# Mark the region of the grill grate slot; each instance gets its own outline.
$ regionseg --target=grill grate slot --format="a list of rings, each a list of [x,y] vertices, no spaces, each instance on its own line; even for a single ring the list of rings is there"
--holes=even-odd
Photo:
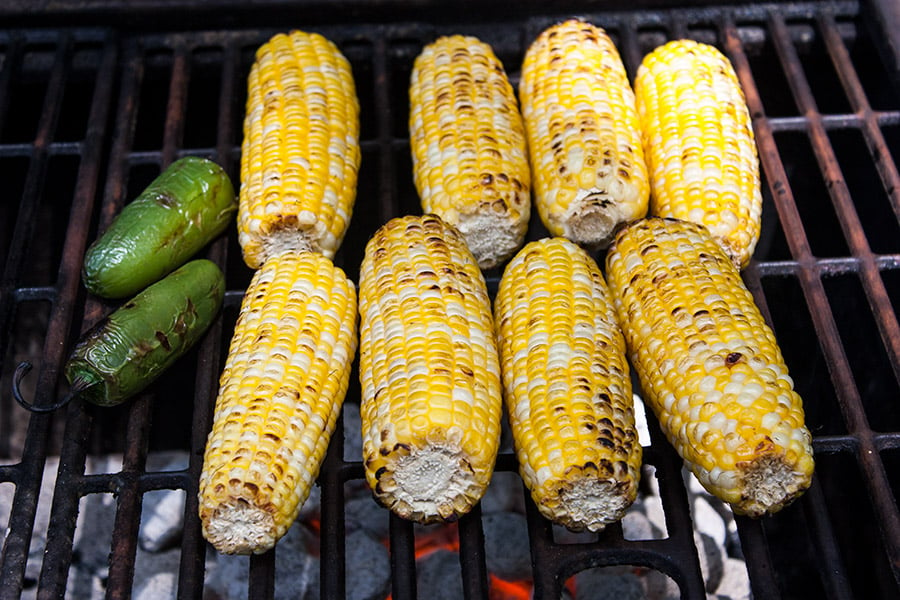
[[[0,494],[14,487],[7,507],[0,501],[0,524],[9,524],[0,558],[0,600],[35,596],[63,597],[71,583],[79,505],[96,493],[116,496],[106,595],[129,596],[136,587],[142,504],[150,490],[183,490],[185,525],[178,547],[177,595],[188,599],[204,596],[207,551],[197,516],[197,483],[220,373],[244,288],[250,280],[233,231],[204,252],[225,269],[228,287],[224,310],[202,343],[150,389],[121,407],[100,410],[76,401],[58,415],[23,414],[9,395],[13,368],[23,357],[36,361],[32,396],[37,404],[50,404],[66,389],[61,368],[74,339],[116,306],[86,294],[80,284],[80,264],[87,245],[164,166],[187,153],[217,160],[237,183],[246,78],[257,47],[284,24],[284,7],[273,1],[270,22],[258,14],[243,27],[225,16],[197,31],[138,30],[111,24],[105,29],[27,27],[0,31],[0,174],[7,187],[0,203],[0,485]],[[876,53],[897,44],[866,24],[891,12],[886,2],[822,2],[646,9],[584,15],[610,32],[632,78],[643,55],[668,39],[685,36],[718,45],[734,63],[754,119],[764,178],[763,238],[744,278],[778,336],[807,407],[818,463],[813,487],[798,502],[766,521],[736,518],[740,543],[755,598],[892,598],[900,595],[900,513],[898,509],[900,334],[896,311],[900,300],[900,175],[897,168],[900,97],[890,84],[900,57]],[[516,87],[522,55],[533,37],[564,15],[541,13],[530,4],[520,17],[498,21],[495,14],[442,15],[436,2],[425,17],[372,18],[367,22],[315,26],[339,45],[352,65],[361,103],[362,164],[355,212],[337,261],[355,281],[366,240],[389,217],[420,211],[412,180],[406,118],[408,74],[421,47],[439,34],[465,32],[492,44]],[[683,598],[706,598],[682,466],[651,417],[644,462],[655,471],[667,534],[651,539],[627,539],[620,524],[597,535],[566,539],[525,499],[535,599],[568,597],[572,575],[591,568],[633,564],[666,574],[678,585]],[[362,463],[344,453],[344,430],[338,427],[319,478],[321,491],[319,587],[322,599],[347,597],[349,573],[345,500],[364,479]],[[459,570],[465,598],[490,598],[491,583],[481,506],[458,522]],[[383,515],[388,525],[392,600],[418,597],[416,543],[423,531],[392,515]],[[248,560],[246,598],[269,599],[276,595],[278,549]],[[155,471],[147,466],[153,452],[175,449],[188,451],[189,461],[183,470]],[[47,460],[60,457],[50,507],[39,506]],[[112,452],[122,454],[121,468],[89,473],[90,458]],[[497,472],[516,472],[516,458],[509,450],[498,458]],[[28,548],[37,535],[46,537],[44,553],[31,557]],[[356,371],[346,401],[355,409],[360,398]],[[39,508],[50,511],[45,533],[35,526]],[[535,216],[527,238],[547,235]],[[496,292],[500,271],[487,272],[489,288]]]

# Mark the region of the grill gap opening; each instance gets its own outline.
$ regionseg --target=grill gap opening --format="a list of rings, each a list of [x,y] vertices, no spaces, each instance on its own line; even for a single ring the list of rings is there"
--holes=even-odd
[[[638,565],[618,565],[596,567],[579,571],[567,579],[564,585],[561,600],[602,600],[610,598],[628,599],[635,598],[676,598],[681,596],[677,583],[670,577],[659,571]]]
[[[785,169],[797,209],[804,224],[806,234],[812,254],[818,257],[832,257],[849,255],[849,251],[838,220],[831,202],[808,137],[805,133],[795,132],[777,132],[774,137],[784,164]]]
[[[77,45],[71,59],[71,67],[68,73],[62,100],[59,119],[54,138],[60,141],[79,141],[85,137],[88,124],[88,118],[95,85],[102,54],[102,45],[95,43]]]
[[[72,199],[72,191],[75,187],[79,163],[79,156],[56,155],[49,158],[42,180],[44,187],[42,191],[31,240],[21,276],[21,284],[28,286],[46,286],[53,285],[56,279],[58,266],[62,255],[62,251]]]
[[[900,314],[900,271],[893,269],[888,269],[880,271],[881,276],[886,288],[888,296],[891,300],[893,309],[896,314]]]
[[[359,268],[363,258],[365,245],[373,231],[383,222],[385,211],[381,204],[382,197],[381,182],[384,178],[384,171],[381,154],[384,150],[381,146],[361,144],[361,160],[358,175],[358,183],[356,199],[344,242],[339,249],[336,259],[351,280],[358,282]]]
[[[415,59],[422,50],[424,46],[432,41],[434,36],[426,35],[424,30],[421,38],[395,38],[390,40],[387,61],[387,75],[389,79],[387,91],[388,97],[388,104],[392,109],[392,118],[390,126],[390,134],[394,137],[407,140],[409,135],[408,116],[410,76]]]
[[[57,44],[27,44],[19,62],[14,64],[9,58],[4,60],[4,68],[11,69],[10,85],[7,100],[7,117],[0,132],[0,142],[5,144],[30,143],[35,139],[53,64],[57,50]]]
[[[821,347],[799,283],[794,277],[763,277],[761,281],[772,318],[774,331],[797,391],[803,400],[806,422],[813,436],[844,434],[846,429]]]
[[[394,176],[395,187],[393,191],[393,200],[396,206],[393,215],[421,214],[422,210],[419,197],[414,183],[411,151],[407,140],[401,144],[397,144],[393,150]],[[387,217],[390,213],[386,213],[383,217]]]
[[[190,65],[190,75],[187,94],[187,100],[184,118],[184,147],[189,148],[207,148],[216,146],[218,130],[218,111],[222,82],[223,49],[218,46],[205,46],[194,49],[189,56]],[[243,106],[239,112],[243,113]]]
[[[638,45],[641,51],[641,58],[652,51],[656,48],[666,43],[670,38],[669,33],[667,28],[662,26],[649,26],[645,27],[639,27],[637,31],[637,37]]]
[[[884,399],[900,397],[900,388],[892,375],[892,369],[864,292],[856,273],[823,278],[823,282],[856,384],[871,427],[879,431],[894,431],[900,428],[900,406],[895,402],[889,402]]]
[[[374,54],[374,46],[370,40],[348,40],[340,43],[340,50],[350,62],[360,108],[360,142],[376,139],[378,132],[378,123],[379,117],[375,97],[377,93],[376,76],[372,63],[372,58]]]
[[[819,112],[825,114],[840,114],[853,112],[851,107],[818,30],[811,25],[805,24],[797,26],[802,28],[799,37],[792,36],[805,75]]]
[[[29,158],[24,156],[4,155],[0,161],[0,178],[4,183],[4,201],[0,203],[0,258],[5,266],[9,258],[10,247],[16,226],[19,213],[19,201],[24,191],[25,180],[30,162]]]
[[[860,131],[852,129],[829,130],[829,138],[842,171],[843,177],[851,196],[854,200],[854,206],[861,222],[871,249],[875,253],[884,254],[900,252],[900,224],[895,216],[873,160]]]
[[[900,165],[900,124],[894,124],[892,125],[885,125],[881,127],[882,136],[884,136],[887,147],[890,152],[890,156],[895,166]]]
[[[11,324],[9,354],[6,362],[3,366],[2,388],[4,396],[4,411],[0,415],[0,423],[3,427],[0,433],[0,459],[9,458],[11,463],[21,461],[31,413],[19,407],[8,393],[12,380],[13,371],[20,362],[27,360],[33,364],[32,374],[22,379],[21,390],[24,398],[34,400],[43,349],[43,341],[47,331],[51,306],[50,301],[21,301],[15,308],[15,317]],[[57,418],[55,425],[58,433],[61,429]],[[53,436],[53,440],[59,440],[59,436]],[[10,410],[6,414],[6,406]]]
[[[818,477],[825,497],[825,506],[841,552],[850,584],[857,598],[885,598],[896,597],[897,589],[892,576],[881,539],[881,527],[873,512],[866,490],[866,486],[855,457],[847,453],[820,455],[816,456]],[[811,542],[807,551],[814,550],[815,546]],[[823,563],[820,568],[828,568]]]
[[[689,26],[687,29],[687,35],[689,38],[705,44],[716,46],[721,50],[717,30],[713,25],[702,25],[698,26]]]
[[[785,261],[793,258],[784,233],[770,187],[764,171],[761,166],[760,170],[762,197],[762,210],[760,232],[760,237],[754,252],[754,259],[758,261]]]
[[[811,523],[803,507],[805,501],[801,500],[792,504],[774,515],[760,521],[763,529],[776,578],[784,598],[805,598],[826,597],[819,571],[822,565],[815,543],[810,535]],[[817,455],[816,460],[821,461],[824,457]],[[818,461],[816,467],[820,468]]]
[[[116,512],[116,502],[115,495],[110,493],[94,493],[81,497],[79,503],[78,520],[75,531],[72,565],[69,570],[66,587],[67,597],[86,598],[102,597],[105,591],[109,572],[109,556],[112,544],[112,535]],[[121,456],[110,455],[90,457],[87,464],[103,472],[114,472],[121,469]]]
[[[792,97],[787,79],[776,52],[768,31],[762,32],[763,42],[757,46],[751,46],[756,52],[750,53],[748,48],[748,60],[766,116],[771,117],[785,117],[798,115],[799,111]]]
[[[168,377],[161,377],[154,382],[143,392],[153,396],[149,445],[150,451],[171,450],[190,447],[192,433],[195,386],[195,377],[199,355],[199,345],[192,348],[166,371]]]
[[[895,502],[900,503],[900,448],[892,448],[881,452],[881,456]]]
[[[641,470],[641,480],[638,495],[634,503],[627,511],[622,521],[623,539],[631,541],[668,539],[669,536],[663,507],[659,492],[659,481],[656,474],[656,467],[645,462]]]
[[[165,125],[165,121],[174,56],[174,49],[165,47],[145,49],[142,62],[143,74],[139,92],[134,96],[138,99],[137,115],[134,127],[133,151],[146,151],[157,150],[162,147]]]
[[[897,89],[891,85],[891,75],[884,63],[882,56],[875,47],[871,36],[865,35],[856,35],[849,41],[846,36],[842,36],[848,49],[853,66],[865,92],[867,98],[873,110],[897,110],[900,106],[900,96]],[[839,28],[855,31],[856,25],[851,19],[836,19]]]

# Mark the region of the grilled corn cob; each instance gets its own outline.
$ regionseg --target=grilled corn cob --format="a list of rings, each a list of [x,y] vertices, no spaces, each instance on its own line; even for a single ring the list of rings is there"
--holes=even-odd
[[[490,268],[508,259],[522,245],[530,214],[530,177],[523,124],[514,93],[502,66],[490,46],[473,37],[456,35],[440,38],[425,48],[415,61],[409,88],[410,104],[409,127],[415,182],[424,212],[435,214],[461,232],[481,267]]]
[[[603,276],[593,259],[573,242],[557,237],[529,243],[508,264],[501,279],[495,305],[495,320],[508,415],[523,479],[539,509],[546,517],[573,530],[599,530],[620,519],[636,497],[642,453],[635,425],[633,402],[624,340]]]
[[[277,34],[259,48],[249,76],[241,159],[238,232],[245,262],[252,268],[258,268],[268,256],[284,250],[314,250],[332,259],[341,242],[352,214],[360,156],[359,141],[359,107],[350,65],[334,44],[319,35],[295,31],[288,34]]]
[[[619,233],[607,256],[607,278],[633,362],[643,390],[667,437],[706,489],[730,504],[736,513],[758,516],[778,511],[809,486],[814,467],[810,434],[804,423],[804,410],[774,337],[731,261],[702,225],[671,219],[652,218],[635,223]]]
[[[569,20],[546,29],[532,44],[524,58],[519,90],[523,116],[525,120],[536,206],[543,222],[552,235],[566,237],[583,245],[606,246],[618,226],[644,216],[647,210],[649,187],[633,93],[620,57],[612,42],[603,30],[580,20]]]
[[[668,42],[646,56],[637,72],[635,90],[651,183],[650,215],[693,221],[705,225],[739,268],[748,265],[759,237],[762,201],[760,186],[759,164],[750,115],[738,80],[730,61],[714,47],[689,40]]]
[[[204,537],[222,553],[261,553],[271,548],[288,529],[308,495],[321,464],[345,396],[356,345],[356,298],[354,284],[327,258],[314,252],[284,253],[267,261],[254,275],[244,297],[220,383],[212,430],[208,437],[200,483],[200,512]]]
[[[394,218],[377,231],[367,245],[360,273],[360,352],[361,410],[366,478],[377,499],[399,516],[424,523],[453,520],[468,512],[483,494],[489,482],[498,449],[502,403],[499,367],[489,298],[483,276],[460,233],[434,216]]]

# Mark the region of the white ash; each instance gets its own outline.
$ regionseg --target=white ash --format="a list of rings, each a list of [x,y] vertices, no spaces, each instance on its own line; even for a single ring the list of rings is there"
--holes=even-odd
[[[603,567],[585,570],[578,573],[574,576],[575,590],[574,600],[604,600],[612,598],[616,600],[644,600],[646,596],[645,584],[632,567],[628,566],[618,566],[616,567]]]
[[[351,498],[345,502],[345,531],[349,534],[356,531],[363,531],[375,540],[386,540],[389,535],[390,513],[378,504],[370,495],[369,497]]]
[[[299,599],[306,600],[314,600],[318,598],[319,579],[319,559],[311,552],[317,543],[316,536],[301,523],[295,523],[278,542],[275,551],[275,584],[274,599],[279,600]],[[206,554],[212,558],[207,567],[204,600],[239,600],[247,597],[250,557],[245,555],[228,555],[220,554],[211,549]]]
[[[485,546],[486,566],[489,571],[502,579],[509,581],[519,581],[531,579],[531,559],[527,523],[524,515],[508,512],[498,512],[484,515],[482,519]]]
[[[495,471],[489,485],[480,501],[482,513],[485,514],[508,511],[521,514],[525,514],[525,502],[524,487],[518,473],[507,471]]]
[[[183,490],[156,490],[145,493],[142,509],[142,516],[139,534],[139,543],[141,548],[148,552],[159,552],[175,546],[180,539],[183,528],[184,510],[186,494]]]
[[[459,556],[455,551],[440,549],[422,557],[417,563],[417,592],[419,597],[431,600],[458,600],[464,597]]]
[[[373,539],[365,531],[355,531],[347,536],[345,541],[346,561],[346,596],[348,600],[383,600],[390,592],[391,581],[390,558],[387,548],[379,542]]]

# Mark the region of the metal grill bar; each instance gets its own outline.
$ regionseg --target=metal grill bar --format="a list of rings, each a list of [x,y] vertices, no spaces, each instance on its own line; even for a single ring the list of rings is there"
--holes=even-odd
[[[61,101],[71,49],[71,38],[63,36],[56,51],[32,153],[10,251],[3,277],[0,302],[0,316],[11,318],[14,312],[11,290],[22,268],[42,189],[47,160],[47,146],[52,138],[61,109]],[[10,513],[10,524],[3,548],[4,563],[0,572],[0,598],[13,598],[19,595],[23,586],[25,565],[32,535],[39,491],[42,479],[51,415],[33,415],[29,421],[26,441],[21,460],[15,475],[16,490]],[[47,334],[39,377],[39,386],[35,402],[38,406],[48,404],[63,359],[62,354],[70,314],[65,299],[56,299],[50,321],[56,327]]]
[[[808,119],[810,138],[851,251],[860,260],[860,276],[883,340],[891,356],[895,377],[900,381],[900,329],[855,209],[826,133],[818,118],[819,112],[782,16],[773,13],[771,24],[775,47],[788,75],[788,80],[798,106]],[[853,393],[845,400],[853,403],[852,411],[857,429],[850,429],[860,437],[860,451],[858,457],[867,475],[865,479],[882,528],[882,536],[894,573],[895,580],[900,584],[900,512],[890,493],[890,484],[874,443],[873,436],[863,409],[858,390],[854,385]],[[832,345],[839,346],[840,340],[836,330]]]

